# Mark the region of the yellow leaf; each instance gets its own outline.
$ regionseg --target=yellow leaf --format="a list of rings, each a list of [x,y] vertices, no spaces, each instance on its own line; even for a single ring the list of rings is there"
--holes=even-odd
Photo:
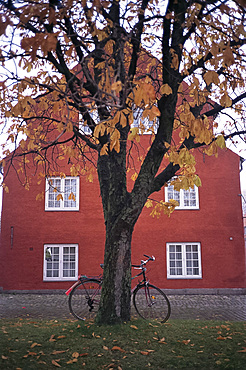
[[[195,185],[198,187],[202,185],[200,177],[197,175],[196,175],[194,180],[193,180]]]
[[[105,122],[102,122],[98,124],[95,128],[94,132],[94,136],[95,138],[99,138],[99,135],[103,136],[105,132],[106,128],[105,124],[103,123]]]
[[[134,141],[132,140],[136,139],[137,143],[139,140],[139,128],[137,127],[133,127],[131,130],[130,134],[128,136],[128,140]]]
[[[217,73],[214,71],[207,71],[203,76],[204,80],[208,86],[209,85],[212,83],[216,84],[217,86],[220,82],[219,77]]]
[[[117,93],[121,91],[122,89],[122,85],[121,81],[116,81],[118,82],[114,82],[111,87],[111,89]]]
[[[117,346],[114,346],[112,349],[112,351],[119,351],[123,353],[127,352],[121,348]]]
[[[54,360],[52,360],[52,364],[57,367],[61,367],[61,365],[57,362]]]
[[[190,343],[190,339],[188,340],[183,340],[182,343],[186,345],[188,345]]]
[[[218,338],[217,336],[217,340],[226,340],[226,337],[219,336]]]
[[[68,198],[69,200],[73,200],[75,202],[76,201],[74,193],[71,192]],[[61,337],[57,337],[60,338],[65,338],[65,336],[59,336]]]
[[[57,341],[54,339],[55,335],[51,335],[50,339],[49,340],[50,342]]]
[[[101,149],[100,154],[101,156],[106,155],[108,155],[108,143],[106,143],[106,145],[105,143]]]
[[[42,345],[35,342],[31,345],[31,348],[34,348],[36,346],[40,346]]]
[[[123,128],[126,127],[127,123],[127,119],[126,115],[122,112],[121,111],[120,118],[120,124]]]
[[[234,56],[232,50],[230,46],[227,46],[223,54],[224,60],[224,62],[227,66],[231,66],[235,61]]]
[[[219,147],[223,149],[224,148],[226,148],[225,140],[223,135],[219,135],[216,139],[216,143]]]
[[[172,58],[171,67],[176,70],[179,68],[179,61],[178,56],[174,49],[170,49],[171,56]]]
[[[87,177],[87,181],[91,183],[93,183],[93,175],[91,172]]]
[[[79,353],[78,352],[74,352],[72,355],[72,357],[77,358],[79,357]]]
[[[63,200],[63,198],[62,194],[58,194],[56,198],[57,201]]]
[[[150,353],[146,351],[141,351],[139,352],[143,355],[149,355]]]
[[[170,86],[167,84],[163,84],[165,85],[162,85],[160,89],[160,93],[163,95],[168,95],[172,94],[172,90]]]
[[[131,328],[138,330],[138,327],[134,325],[130,325]]]
[[[7,185],[3,183],[2,186],[5,192],[8,193],[9,193],[9,189]]]
[[[226,92],[221,98],[220,100],[220,104],[225,107],[230,107],[232,103],[232,101]]]
[[[131,180],[134,181],[137,179],[138,175],[136,172],[131,176]]]
[[[153,202],[149,199],[148,199],[145,204],[146,209],[147,208],[149,208],[153,207]]]
[[[115,128],[113,132],[110,136],[110,150],[112,151],[114,148],[116,152],[119,153],[120,149],[120,142],[119,144],[120,137],[120,132],[116,129]]]

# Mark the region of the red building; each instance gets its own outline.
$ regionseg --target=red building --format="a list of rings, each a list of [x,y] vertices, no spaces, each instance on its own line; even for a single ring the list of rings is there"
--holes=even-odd
[[[202,186],[193,190],[176,192],[170,185],[153,196],[157,199],[177,199],[180,205],[172,214],[170,218],[163,214],[159,219],[150,217],[150,208],[144,208],[134,230],[132,244],[132,261],[137,264],[144,254],[154,255],[157,261],[149,263],[149,276],[152,282],[164,289],[206,289],[245,288],[245,255],[243,221],[240,192],[239,169],[240,157],[229,150],[220,150],[218,158],[206,156],[199,151],[195,152],[198,174],[202,182]],[[1,228],[0,263],[0,287],[3,291],[14,290],[36,290],[67,289],[79,274],[97,275],[100,271],[99,264],[103,261],[104,249],[104,221],[99,186],[96,178],[92,184],[84,177],[72,177],[60,178],[55,178],[45,183],[45,180],[38,185],[34,181],[29,191],[25,190],[18,181],[16,172],[12,170],[8,175],[5,182],[9,189],[9,193],[4,192],[3,197]],[[36,195],[45,192],[45,200],[36,202]],[[141,139],[143,143],[147,140],[147,135],[143,135]],[[59,201],[57,196],[60,192],[64,195]]]

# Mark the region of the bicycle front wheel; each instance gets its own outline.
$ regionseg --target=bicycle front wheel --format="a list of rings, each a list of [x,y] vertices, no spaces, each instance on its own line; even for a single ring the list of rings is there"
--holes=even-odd
[[[83,280],[77,285],[73,288],[69,296],[69,307],[70,311],[76,318],[80,320],[93,319],[98,311],[100,299],[101,287],[101,281],[94,279],[86,279],[88,280]]]
[[[158,288],[153,285],[149,284],[146,285],[142,284],[135,289],[133,293],[133,304],[138,314],[143,318],[148,320],[152,320],[154,319],[159,321],[163,323],[167,321],[170,316],[171,310],[170,303],[166,295]]]

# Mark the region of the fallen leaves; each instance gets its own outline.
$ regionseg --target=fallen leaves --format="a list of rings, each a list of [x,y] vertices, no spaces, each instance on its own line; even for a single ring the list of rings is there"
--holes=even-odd
[[[56,336],[53,334],[52,334],[49,340],[49,342],[53,342],[57,340],[53,338]]]
[[[242,350],[238,350],[237,352],[242,352],[246,353],[246,346],[245,348],[244,346]]]
[[[34,348],[36,346],[43,346],[41,344],[34,342],[33,344],[32,342],[31,348]]]
[[[221,340],[232,339],[232,337],[230,336],[226,336],[226,337],[219,335],[221,336],[217,337],[217,340]]]
[[[61,366],[57,361],[59,360],[53,360],[51,361],[53,365],[57,367],[61,367]]]
[[[121,348],[117,346],[112,346],[114,347],[110,350],[115,351],[121,351],[119,352],[125,353],[126,351]]]

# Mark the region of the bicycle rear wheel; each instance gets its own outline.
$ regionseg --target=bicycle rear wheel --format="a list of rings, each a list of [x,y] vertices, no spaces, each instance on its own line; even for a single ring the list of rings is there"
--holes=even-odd
[[[83,280],[74,287],[69,295],[69,307],[70,311],[77,319],[81,320],[92,319],[95,317],[99,307],[100,298],[101,290],[101,281],[94,279],[87,279]]]
[[[133,293],[133,303],[136,310],[139,315],[143,318],[149,320],[154,320],[152,319],[158,320],[163,323],[167,321],[170,316],[171,310],[170,303],[166,295],[158,288],[153,285],[149,284],[146,285],[142,284],[135,289]]]

